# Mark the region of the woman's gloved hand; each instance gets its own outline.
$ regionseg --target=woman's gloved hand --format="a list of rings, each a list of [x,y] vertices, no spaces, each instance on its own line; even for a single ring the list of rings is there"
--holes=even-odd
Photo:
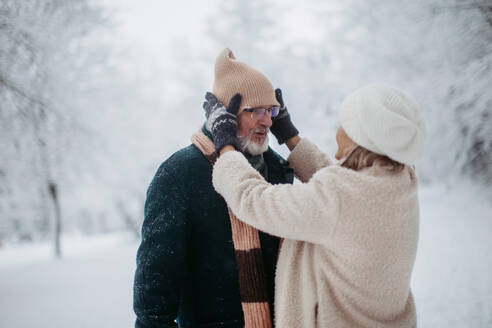
[[[237,115],[242,99],[241,95],[237,93],[232,97],[227,108],[211,93],[207,92],[203,106],[207,120],[206,125],[207,129],[211,132],[216,152],[219,153],[220,149],[227,145],[231,145],[238,149],[239,149],[239,145],[237,135],[238,126],[237,121]]]
[[[296,127],[292,123],[290,115],[284,103],[281,89],[277,88],[275,91],[275,95],[277,100],[280,104],[280,109],[279,113],[273,120],[272,125],[270,129],[277,139],[279,144],[283,144],[287,140],[299,134],[299,132]]]

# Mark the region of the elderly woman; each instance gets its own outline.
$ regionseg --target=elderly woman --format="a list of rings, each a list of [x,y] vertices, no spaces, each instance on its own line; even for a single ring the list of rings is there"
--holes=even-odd
[[[240,95],[234,96],[228,108],[220,107],[222,114],[210,115],[215,147],[220,154],[213,171],[213,184],[238,219],[260,230],[284,238],[279,255],[276,275],[275,306],[276,327],[416,327],[416,313],[410,285],[418,241],[419,206],[417,193],[418,183],[413,165],[422,155],[425,136],[425,128],[416,103],[400,91],[383,85],[370,85],[356,91],[345,99],[340,109],[340,126],[336,135],[338,150],[336,154],[337,164],[308,140],[300,138],[283,103],[281,92],[277,89],[276,95],[281,105],[280,113],[273,119],[272,131],[281,144],[284,140],[291,151],[288,161],[301,183],[293,185],[271,185],[252,167],[240,152],[234,150],[236,134],[233,120],[239,109]],[[267,115],[276,114],[277,109],[248,109]]]

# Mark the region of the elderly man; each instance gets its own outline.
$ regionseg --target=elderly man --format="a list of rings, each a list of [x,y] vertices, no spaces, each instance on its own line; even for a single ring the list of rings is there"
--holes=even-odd
[[[134,285],[134,309],[137,316],[135,327],[272,327],[273,317],[274,277],[280,240],[240,222],[229,209],[223,198],[214,190],[211,179],[212,167],[216,157],[216,149],[220,142],[230,142],[215,134],[215,147],[211,137],[216,126],[205,125],[192,136],[192,145],[178,151],[160,166],[148,189],[142,231],[142,240],[137,255],[137,266]],[[282,158],[268,147],[268,133],[273,121],[282,123],[283,117],[281,93],[275,93],[271,84],[263,74],[244,63],[237,60],[228,48],[219,54],[216,62],[213,94],[207,93],[204,105],[207,118],[211,115],[223,115],[217,120],[206,120],[221,125],[220,131],[225,131],[228,124],[237,125],[237,138],[234,145],[244,153],[253,167],[259,171],[270,183],[293,183],[293,172]],[[298,133],[293,126],[291,129],[281,129],[283,135],[276,135],[280,143]],[[238,121],[228,119],[228,112],[238,112]],[[227,110],[222,104],[228,104]]]

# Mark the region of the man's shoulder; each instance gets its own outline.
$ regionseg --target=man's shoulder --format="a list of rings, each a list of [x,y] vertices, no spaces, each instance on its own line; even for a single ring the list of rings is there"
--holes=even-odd
[[[288,161],[270,147],[268,147],[268,149],[264,154],[265,161],[270,164],[274,164],[286,167],[287,165],[288,167]]]
[[[161,163],[157,172],[156,177],[163,176],[161,175],[171,176],[177,178],[180,176],[187,176],[191,173],[196,174],[199,172],[207,171],[207,168],[211,168],[208,161],[198,148],[191,144],[177,151]]]
[[[269,147],[267,151],[264,154],[264,158],[266,163],[268,167],[269,176],[268,181],[272,183],[292,183],[294,178],[294,174],[293,169],[289,167],[289,162],[272,149]]]
[[[205,163],[209,163],[204,156],[198,148],[192,144],[179,150],[172,154],[169,158],[165,160],[162,164],[173,165],[197,165]]]

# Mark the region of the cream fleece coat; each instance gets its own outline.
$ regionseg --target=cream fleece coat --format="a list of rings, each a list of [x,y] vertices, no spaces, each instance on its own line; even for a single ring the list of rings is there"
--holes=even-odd
[[[412,168],[406,167],[401,173],[391,173],[379,167],[371,167],[357,172],[336,165],[313,144],[303,138],[289,156],[290,165],[302,183],[293,185],[272,185],[266,182],[258,172],[253,169],[240,152],[227,152],[219,158],[214,167],[213,176],[214,187],[225,199],[238,218],[260,230],[285,238],[279,256],[276,274],[275,307],[276,328],[342,327],[416,327],[416,312],[410,286],[411,275],[417,251],[419,211],[417,191],[417,178]]]

